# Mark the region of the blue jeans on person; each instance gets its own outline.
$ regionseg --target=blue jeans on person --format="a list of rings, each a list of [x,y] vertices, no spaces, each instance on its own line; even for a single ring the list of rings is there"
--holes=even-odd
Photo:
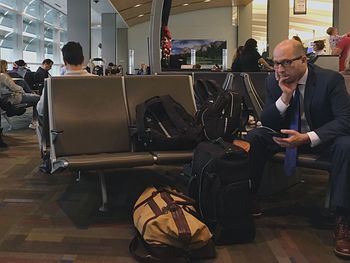
[[[40,100],[40,96],[36,94],[32,93],[26,93],[22,95],[22,98],[21,103],[25,103],[29,105],[29,106],[33,106],[33,120],[38,120],[38,113],[36,109],[36,106],[39,100]]]

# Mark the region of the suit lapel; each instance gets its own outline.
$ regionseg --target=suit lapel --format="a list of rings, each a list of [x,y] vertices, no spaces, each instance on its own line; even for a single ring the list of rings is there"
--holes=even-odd
[[[305,87],[304,100],[304,107],[305,115],[307,122],[309,125],[311,130],[313,130],[313,124],[311,120],[311,115],[310,111],[312,98],[313,98],[316,88],[316,76],[314,71],[314,67],[309,65],[308,68],[308,75]]]

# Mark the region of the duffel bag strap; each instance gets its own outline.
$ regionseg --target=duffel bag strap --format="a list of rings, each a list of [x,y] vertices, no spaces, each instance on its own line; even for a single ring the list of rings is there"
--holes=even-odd
[[[134,258],[136,260],[141,263],[189,263],[190,261],[188,258],[184,257],[172,257],[172,255],[170,255],[163,259],[164,258],[159,258],[154,256],[149,253],[148,254],[144,256],[138,253],[137,251],[139,251],[140,243],[145,243],[140,239],[139,235],[136,235],[132,240],[129,245],[129,251]]]

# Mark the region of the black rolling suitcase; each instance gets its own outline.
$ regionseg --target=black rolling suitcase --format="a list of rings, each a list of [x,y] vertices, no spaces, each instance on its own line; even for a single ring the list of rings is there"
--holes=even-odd
[[[188,188],[189,196],[196,200],[197,208],[201,215],[204,222],[208,225],[214,236],[214,240],[217,245],[221,245],[250,242],[255,238],[255,227],[251,211],[251,181],[249,178],[249,173],[248,154],[240,147],[224,141],[221,138],[214,141],[201,142],[195,149],[192,163],[190,180]]]

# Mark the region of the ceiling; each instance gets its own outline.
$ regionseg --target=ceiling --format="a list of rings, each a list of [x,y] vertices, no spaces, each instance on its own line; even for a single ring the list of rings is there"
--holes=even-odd
[[[111,3],[123,18],[126,23],[131,26],[150,20],[150,14],[151,10],[152,2],[151,0],[109,0]],[[213,8],[222,7],[227,7],[232,6],[232,0],[173,0],[172,3],[171,14],[175,14],[198,10],[201,9]],[[250,2],[253,0],[238,0],[237,2]]]

